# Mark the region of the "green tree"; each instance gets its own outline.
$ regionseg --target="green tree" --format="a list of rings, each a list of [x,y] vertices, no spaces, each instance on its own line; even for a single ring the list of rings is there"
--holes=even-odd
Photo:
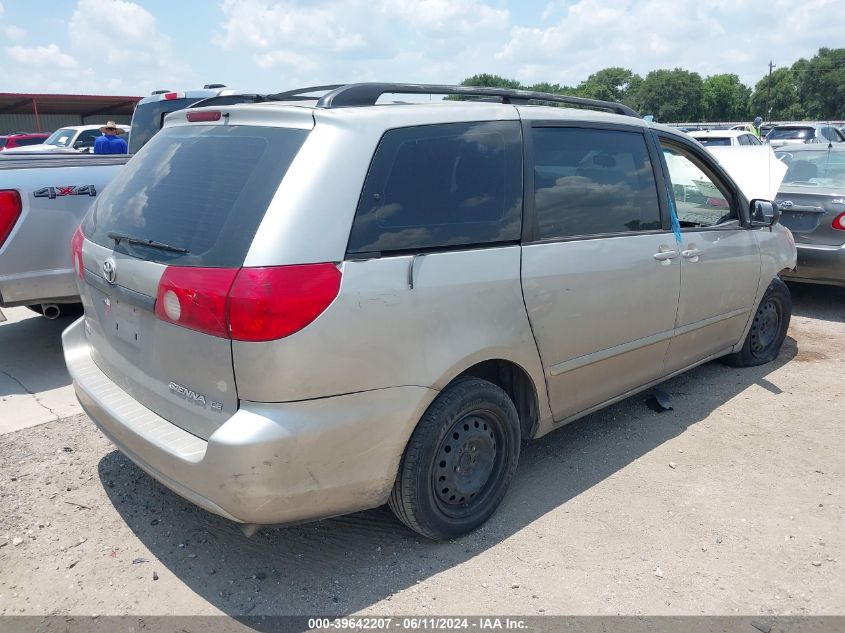
[[[702,118],[707,121],[734,121],[746,119],[749,115],[748,110],[751,90],[741,82],[737,74],[718,74],[707,77],[702,83]]]
[[[756,84],[750,100],[750,117],[760,116],[765,120],[781,121],[786,120],[801,120],[805,115],[805,111],[799,96],[795,73],[786,68],[779,68],[769,76],[765,76]],[[770,109],[770,113],[766,112],[767,103]]]
[[[702,89],[702,80],[699,74],[676,68],[672,70],[662,69],[649,72],[632,96],[632,101],[643,115],[652,114],[661,122],[698,121],[701,115]]]
[[[523,88],[520,82],[514,79],[508,79],[495,74],[483,73],[474,75],[463,80],[460,85],[469,86],[476,86],[495,87],[513,89]]]
[[[572,95],[577,94],[577,89],[569,86],[562,86],[558,83],[553,84],[546,82],[539,82],[541,83],[533,84],[527,88],[533,91],[544,92],[555,94]]]
[[[628,69],[617,67],[610,67],[601,70],[591,75],[578,86],[578,96],[617,102],[625,102],[629,97],[629,91],[636,91],[642,82],[642,78]]]
[[[835,49],[821,48],[811,60],[800,59],[793,64],[791,70],[797,90],[798,98],[804,106],[806,115],[812,119],[827,120],[845,118],[845,49]]]

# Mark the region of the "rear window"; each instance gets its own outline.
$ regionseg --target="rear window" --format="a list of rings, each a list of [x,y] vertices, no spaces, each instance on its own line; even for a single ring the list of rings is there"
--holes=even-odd
[[[797,127],[778,127],[772,129],[767,136],[767,140],[798,139],[802,140],[812,138],[813,136],[813,128]]]
[[[731,139],[728,137],[694,137],[702,144],[708,146],[731,146]]]
[[[308,134],[307,130],[233,125],[229,126],[179,126],[164,129],[133,157],[103,192],[86,219],[84,230],[87,237],[98,244],[147,260],[188,266],[233,267],[240,266],[269,204],[287,170]],[[189,252],[181,253],[131,244],[124,239],[116,247],[110,232],[163,243]]]
[[[348,246],[348,253],[371,253],[402,252],[513,241],[520,239],[522,203],[522,156],[520,127],[517,121],[498,121],[420,126],[391,130],[385,133],[376,151],[361,195]]]
[[[784,152],[776,152],[776,156],[782,161],[787,164],[788,168],[783,180],[783,184],[818,187],[845,188],[845,152],[839,152],[828,148],[816,151]]]

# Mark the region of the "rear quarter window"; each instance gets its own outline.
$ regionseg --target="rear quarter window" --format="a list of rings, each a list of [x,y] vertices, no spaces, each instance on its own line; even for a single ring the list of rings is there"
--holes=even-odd
[[[360,198],[347,249],[350,254],[403,252],[516,241],[520,239],[522,208],[522,154],[520,125],[515,121],[496,121],[420,126],[391,130],[385,133],[375,153]]]
[[[218,126],[177,126],[164,129],[133,157],[103,192],[85,221],[84,230],[87,237],[98,244],[148,260],[189,266],[234,267],[241,265],[258,227],[281,181],[308,134],[305,130],[270,127]],[[165,243],[189,251],[184,254],[150,248],[121,241],[117,248],[109,232]]]

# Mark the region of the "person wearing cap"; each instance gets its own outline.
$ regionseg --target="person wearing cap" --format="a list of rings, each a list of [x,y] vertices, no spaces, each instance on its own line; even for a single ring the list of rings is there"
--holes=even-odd
[[[753,131],[757,138],[762,140],[761,137],[761,127],[763,122],[762,117],[758,116],[754,120],[752,125]]]
[[[94,154],[128,154],[128,145],[125,139],[119,137],[124,134],[124,130],[118,127],[114,121],[108,121],[107,124],[98,129],[104,134],[95,140],[94,147]]]

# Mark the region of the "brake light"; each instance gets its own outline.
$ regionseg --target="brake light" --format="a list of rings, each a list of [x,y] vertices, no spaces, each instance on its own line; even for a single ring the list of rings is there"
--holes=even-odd
[[[0,190],[0,247],[2,247],[18,220],[21,214],[22,206],[20,195],[16,190]]]
[[[80,279],[84,279],[84,272],[82,254],[82,249],[84,238],[81,226],[80,225],[72,236],[71,245],[71,250],[74,268],[76,273]]]
[[[333,263],[273,267],[232,269],[185,267],[167,267],[159,283],[155,311],[161,320],[219,337],[243,341],[267,341],[282,338],[301,330],[316,319],[332,302],[340,290],[341,272]]]
[[[838,215],[832,222],[832,228],[839,230],[845,230],[845,212]]]
[[[221,111],[191,111],[186,114],[188,122],[197,122],[218,121],[221,117]]]
[[[169,92],[164,94],[164,99],[169,100],[173,100],[178,98],[179,94],[176,92]]]
[[[304,328],[321,315],[337,296],[340,287],[341,273],[335,264],[328,263],[241,269],[230,291],[229,304],[229,322],[231,339],[243,341],[266,341],[286,337]]]
[[[234,269],[187,267],[166,267],[159,283],[155,308],[156,315],[161,319],[184,327],[220,337],[228,338],[227,316],[227,295],[238,271]]]

